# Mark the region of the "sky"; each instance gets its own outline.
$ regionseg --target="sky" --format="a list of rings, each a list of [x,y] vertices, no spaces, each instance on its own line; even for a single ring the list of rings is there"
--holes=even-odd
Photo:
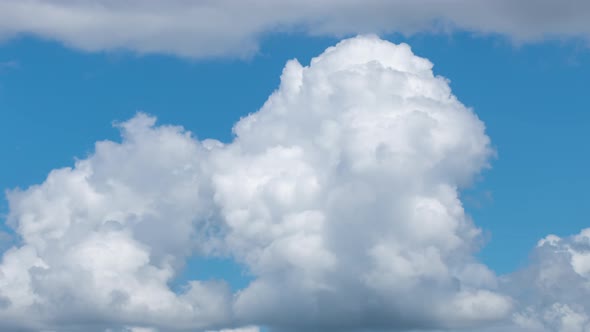
[[[579,332],[590,331],[590,232],[588,228],[590,115],[588,100],[590,69],[590,7],[585,1],[476,1],[426,1],[420,6],[405,1],[281,2],[266,1],[193,3],[185,1],[5,1],[0,1],[0,187],[6,191],[0,205],[0,329],[8,331],[459,331],[540,331]]]

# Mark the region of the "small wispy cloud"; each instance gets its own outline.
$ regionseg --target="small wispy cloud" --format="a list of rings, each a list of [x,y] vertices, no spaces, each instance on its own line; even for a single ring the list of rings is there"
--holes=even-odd
[[[11,70],[20,68],[20,62],[19,62],[15,60],[11,60],[9,61],[0,61],[0,71],[7,70]]]

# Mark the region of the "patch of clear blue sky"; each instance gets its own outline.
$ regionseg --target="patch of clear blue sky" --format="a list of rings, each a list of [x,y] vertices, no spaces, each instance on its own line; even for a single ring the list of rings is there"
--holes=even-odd
[[[240,117],[257,110],[278,84],[282,68],[288,59],[297,58],[304,64],[338,40],[330,38],[312,38],[294,34],[268,36],[263,43],[260,54],[248,60],[231,59],[191,60],[159,55],[139,56],[122,52],[86,53],[68,49],[54,43],[31,38],[22,38],[0,44],[0,63],[11,63],[0,69],[0,188],[26,187],[41,182],[51,169],[73,165],[74,157],[83,158],[92,152],[94,142],[105,139],[118,140],[118,133],[111,125],[112,121],[129,119],[139,110],[156,115],[161,123],[180,124],[200,138],[215,138],[225,141],[231,140],[231,127]],[[463,192],[465,207],[476,223],[489,235],[479,257],[498,273],[507,273],[524,264],[530,251],[539,239],[551,233],[562,235],[572,234],[589,225],[590,151],[590,52],[581,42],[546,43],[516,47],[502,38],[492,37],[475,38],[465,33],[449,36],[422,35],[410,38],[389,35],[389,40],[409,42],[416,54],[429,58],[435,65],[435,72],[450,79],[453,90],[462,102],[473,108],[486,125],[498,154],[491,167],[473,187]],[[176,281],[176,285],[195,278],[228,280],[234,289],[243,288],[251,278],[230,260],[193,258]],[[2,200],[0,212],[7,213],[6,201]]]

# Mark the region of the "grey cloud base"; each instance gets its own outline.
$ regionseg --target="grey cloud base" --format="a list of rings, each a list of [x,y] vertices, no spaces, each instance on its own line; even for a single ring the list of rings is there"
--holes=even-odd
[[[224,56],[247,56],[256,53],[261,36],[276,33],[298,31],[313,35],[339,36],[362,33],[395,33],[412,34],[422,32],[470,31],[479,34],[492,34],[506,36],[515,42],[528,42],[548,39],[575,38],[590,40],[590,2],[583,0],[426,0],[417,1],[397,0],[256,0],[245,1],[227,0],[205,1],[170,0],[87,0],[75,1],[53,0],[1,0],[0,5],[0,37],[9,38],[22,35],[31,35],[60,42],[68,46],[88,51],[127,50],[139,53],[162,53],[194,58]]]
[[[216,330],[246,326],[268,326],[277,331],[353,331],[491,329],[506,331],[589,331],[588,283],[590,275],[590,237],[587,230],[569,240],[550,236],[538,244],[538,258],[528,269],[500,278],[474,258],[481,232],[464,212],[458,191],[483,169],[493,154],[483,123],[452,94],[446,79],[433,75],[431,62],[414,55],[406,44],[397,45],[369,36],[344,40],[303,66],[294,59],[286,64],[279,87],[259,111],[240,120],[234,127],[235,140],[227,145],[212,139],[199,141],[181,127],[157,125],[155,118],[141,114],[119,125],[123,142],[97,142],[94,153],[71,168],[53,170],[42,185],[9,192],[10,222],[23,242],[3,253],[0,270],[0,327],[35,330],[168,331]],[[168,287],[187,256],[229,257],[243,266],[255,279],[247,288],[233,294],[225,281],[191,281],[178,293]],[[577,290],[564,292],[559,283],[565,279]],[[257,331],[254,327],[234,331]]]

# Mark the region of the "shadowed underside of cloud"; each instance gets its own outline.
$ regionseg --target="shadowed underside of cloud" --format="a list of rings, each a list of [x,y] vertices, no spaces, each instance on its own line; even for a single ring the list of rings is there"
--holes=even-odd
[[[235,139],[227,145],[212,139],[198,140],[181,127],[156,125],[156,119],[141,113],[120,125],[122,142],[98,141],[94,153],[71,168],[53,170],[43,184],[9,192],[10,222],[22,242],[4,253],[0,267],[0,328],[71,331],[143,331],[222,330],[243,326],[269,326],[275,331],[363,331],[479,329],[509,331],[588,331],[589,319],[590,236],[587,231],[566,240],[551,236],[540,242],[530,268],[500,278],[474,258],[481,233],[464,212],[458,191],[486,166],[493,151],[483,123],[452,94],[446,79],[433,75],[431,62],[414,55],[406,44],[397,45],[369,36],[345,40],[321,54],[307,67],[292,59],[284,68],[280,85],[260,110],[240,120],[234,127]],[[245,268],[255,281],[235,294],[224,281],[191,281],[178,293],[168,287],[188,256],[229,257]],[[233,331],[257,331],[256,327]]]
[[[222,0],[213,1],[159,0],[117,0],[75,1],[53,0],[2,0],[0,4],[0,36],[32,35],[61,42],[69,46],[89,51],[124,49],[140,53],[167,53],[186,57],[247,56],[256,52],[260,37],[269,33],[298,31],[313,35],[343,36],[348,34],[397,32],[407,34],[422,32],[443,32],[462,30],[478,33],[503,35],[516,42],[538,41],[543,39],[570,38],[590,39],[590,2],[583,0],[427,0],[417,1],[395,0],[262,0],[244,1]]]

